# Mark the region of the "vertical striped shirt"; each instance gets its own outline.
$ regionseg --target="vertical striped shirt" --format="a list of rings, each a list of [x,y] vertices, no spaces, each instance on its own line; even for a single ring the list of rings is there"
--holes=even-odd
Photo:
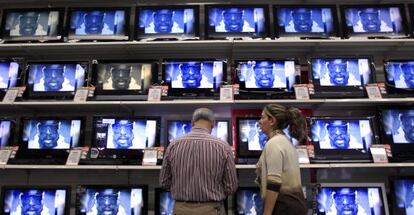
[[[198,128],[192,128],[191,132],[184,136],[174,140],[166,150],[160,175],[160,183],[163,188],[171,191],[173,198],[178,201],[195,201],[199,202],[212,201],[222,201],[228,196],[235,192],[238,186],[238,182],[234,159],[232,150],[229,144],[209,134],[208,129]]]

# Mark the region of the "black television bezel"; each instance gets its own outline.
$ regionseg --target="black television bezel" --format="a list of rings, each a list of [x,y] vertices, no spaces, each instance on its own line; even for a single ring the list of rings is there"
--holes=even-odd
[[[58,100],[62,99],[64,100],[73,98],[75,94],[77,89],[81,87],[88,86],[90,73],[90,62],[86,60],[82,61],[78,61],[29,61],[26,63],[25,74],[25,80],[24,82],[26,86],[26,89],[24,94],[24,98],[27,99],[58,99]],[[75,91],[55,92],[34,92],[33,89],[34,85],[35,84],[31,85],[28,84],[30,67],[31,64],[80,64],[85,70],[84,82],[82,86],[76,86],[74,90]]]
[[[55,8],[51,7],[53,8],[22,8],[20,9],[16,8],[12,8],[4,9],[2,13],[2,26],[0,30],[1,37],[4,41],[9,42],[36,42],[52,41],[57,42],[62,41],[64,33],[64,23],[65,9],[59,7]],[[45,12],[57,11],[59,12],[59,16],[57,30],[57,35],[56,37],[48,36],[30,36],[26,37],[18,36],[10,36],[9,32],[7,37],[5,27],[7,20],[7,16],[9,13],[16,12],[30,12],[28,11]]]
[[[0,117],[0,122],[5,121],[9,121],[11,122],[9,134],[10,134],[9,138],[6,145],[2,147],[0,142],[0,150],[3,147],[7,147],[12,146],[16,143],[14,143],[15,133],[15,129],[17,128],[17,124],[15,119],[10,118],[6,117]]]
[[[103,100],[146,100],[150,86],[158,83],[159,65],[159,61],[149,61],[151,60],[145,61],[139,60],[135,61],[129,60],[93,60],[92,67],[92,74],[91,81],[95,87],[95,92],[94,94],[96,99]],[[151,71],[152,75],[149,87],[148,89],[136,90],[103,90],[103,84],[98,83],[99,81],[99,64],[104,64],[108,65],[113,64],[151,64]]]
[[[335,37],[340,37],[338,16],[337,9],[335,5],[319,5],[315,4],[313,5],[274,5],[272,6],[274,15],[274,22],[273,26],[275,29],[275,34],[276,38],[287,37],[313,38],[318,39],[322,38],[323,39],[327,39]],[[308,32],[306,33],[286,32],[279,27],[278,18],[279,10],[283,8],[316,8],[321,9],[328,8],[330,9],[332,13],[333,23],[333,32],[331,33],[320,33],[314,32],[316,33]]]
[[[138,161],[138,164],[142,160],[144,151],[144,149],[107,149],[106,146],[100,151],[99,148],[96,144],[96,133],[97,131],[96,126],[97,120],[108,119],[113,119],[136,120],[155,120],[157,125],[156,126],[156,132],[155,143],[154,147],[160,146],[161,132],[161,117],[151,116],[134,116],[132,117],[128,116],[124,117],[118,116],[94,116],[92,123],[92,135],[91,150],[97,149],[99,153],[97,158],[92,158],[92,155],[88,156],[90,160],[98,160],[103,159],[107,160],[109,159],[118,160],[116,159],[128,160],[129,162]],[[100,153],[105,153],[101,156],[105,157],[99,157]]]
[[[348,162],[359,161],[363,160],[366,161],[371,161],[372,157],[370,151],[370,147],[378,142],[378,133],[377,129],[375,125],[376,121],[376,116],[362,116],[358,117],[350,116],[312,116],[310,119],[310,144],[314,146],[314,151],[315,157],[311,160],[322,161],[322,162],[326,160],[328,162],[332,160],[340,160],[344,162]],[[365,153],[361,152],[363,150],[353,149],[320,149],[319,142],[317,143],[313,142],[313,125],[316,120],[330,121],[335,120],[341,120],[345,121],[352,120],[369,120],[370,125],[372,132],[372,137],[373,143],[367,148]]]
[[[346,56],[331,56],[327,57],[314,57],[310,58],[308,62],[309,70],[309,82],[313,83],[315,94],[312,94],[311,97],[316,98],[332,98],[330,97],[337,98],[366,98],[367,94],[365,88],[366,85],[356,86],[320,86],[320,80],[322,79],[317,80],[319,84],[316,84],[316,79],[314,79],[313,60],[318,59],[332,60],[333,59],[343,59],[348,60],[352,59],[355,60],[364,59],[368,59],[368,63],[370,68],[371,73],[369,75],[369,79],[367,83],[375,83],[376,79],[375,74],[376,73],[373,58],[372,56],[352,56],[354,57]]]
[[[414,4],[408,4],[409,15],[408,17],[410,18],[410,22],[408,26],[409,32],[412,38],[414,35]]]
[[[375,37],[384,38],[405,38],[409,36],[410,35],[408,31],[408,24],[407,17],[404,5],[402,4],[379,4],[375,5],[371,4],[372,5],[368,4],[357,5],[353,4],[354,5],[340,5],[340,9],[341,13],[343,34],[344,38],[360,37],[377,38]],[[387,7],[398,7],[400,11],[402,20],[402,28],[403,32],[401,33],[391,33],[381,32],[375,33],[359,32],[352,32],[354,31],[347,27],[345,10],[349,8],[384,8]]]
[[[249,61],[294,61],[295,65],[295,84],[301,84],[301,76],[297,72],[297,67],[300,66],[298,59],[294,58],[276,59],[265,58],[259,59],[243,59],[241,58],[234,60],[234,72],[232,75],[233,79],[233,83],[239,84],[239,95],[235,95],[236,98],[245,98],[245,97],[253,99],[259,97],[266,97],[267,99],[282,98],[289,98],[294,99],[295,95],[293,84],[291,89],[287,88],[270,88],[266,89],[254,88],[245,88],[245,82],[241,82],[238,75],[239,71],[238,70],[239,63]]]
[[[65,35],[67,36],[68,40],[93,41],[126,41],[130,40],[130,8],[128,7],[71,7],[69,8],[68,9],[67,16],[66,31],[67,31]],[[95,10],[102,11],[113,11],[122,10],[125,12],[124,21],[125,19],[124,25],[125,33],[123,36],[119,35],[76,35],[74,31],[70,28],[72,16],[73,16],[73,12],[78,11],[97,11]]]
[[[414,176],[408,176],[405,175],[401,176],[391,176],[387,179],[389,179],[390,189],[391,200],[391,204],[388,204],[391,206],[390,209],[394,215],[408,215],[410,214],[406,214],[405,207],[404,209],[398,208],[397,203],[397,198],[395,194],[396,190],[395,182],[397,181],[404,180],[409,180],[414,182]]]
[[[164,85],[168,86],[168,97],[180,98],[184,99],[187,97],[197,97],[199,96],[204,97],[208,97],[213,99],[217,97],[218,98],[220,90],[220,86],[227,82],[227,59],[163,59],[161,67],[161,81]],[[216,61],[223,61],[223,66],[222,83],[213,83],[213,88],[188,88],[190,89],[182,88],[172,88],[172,82],[167,82],[166,79],[166,71],[165,73],[166,68],[165,64],[172,62],[175,63],[199,62],[213,62]],[[217,85],[215,90],[214,85]]]
[[[261,38],[263,39],[269,37],[270,33],[269,5],[263,4],[236,4],[232,5],[220,4],[209,4],[205,5],[205,38],[208,39],[225,39],[229,37],[241,38],[245,37],[254,38]],[[214,31],[214,27],[210,27],[209,24],[209,11],[213,8],[263,8],[264,14],[264,32],[259,34],[255,33],[245,32],[236,33],[224,32],[216,32]]]
[[[258,187],[238,187],[237,191],[234,193],[233,198],[233,207],[232,205],[233,213],[234,215],[238,215],[238,200],[237,196],[238,192],[243,191],[255,191],[259,193],[260,196],[260,188]],[[263,211],[264,209],[264,201],[263,203]]]
[[[118,184],[114,185],[91,185],[85,184],[87,185],[77,185],[76,189],[76,193],[75,214],[78,215],[85,215],[85,213],[81,213],[80,210],[81,202],[80,189],[132,189],[141,189],[142,191],[142,198],[143,204],[142,211],[141,215],[147,215],[148,213],[148,204],[149,206],[148,197],[148,185],[141,184],[137,184],[119,185]]]
[[[34,186],[26,185],[20,185],[16,186],[3,186],[1,190],[0,202],[1,214],[4,214],[4,209],[5,203],[4,201],[6,196],[6,191],[13,190],[30,190],[34,189],[43,190],[57,190],[61,189],[62,190],[66,190],[64,215],[69,215],[70,213],[70,205],[71,191],[71,187],[66,185],[61,186],[57,185],[32,185]]]
[[[387,94],[400,97],[414,97],[414,88],[397,88],[396,86],[391,84],[388,80],[387,65],[389,63],[395,63],[414,62],[414,59],[387,59],[389,60],[384,60],[384,64],[383,66],[385,78],[385,84],[387,92]]]
[[[22,63],[16,61],[12,59],[0,59],[0,63],[17,63],[18,65],[18,69],[16,79],[17,79],[16,84],[15,86],[9,86],[9,88],[5,89],[0,89],[0,99],[3,99],[7,91],[10,87],[15,87],[20,86],[23,78],[22,79],[23,73],[23,68]]]
[[[198,5],[160,5],[158,6],[140,6],[136,7],[135,21],[134,30],[134,37],[136,40],[149,39],[184,39],[189,38],[191,39],[196,38],[200,36],[200,6]],[[139,21],[140,15],[140,10],[143,9],[193,9],[194,13],[194,35],[189,35],[185,33],[168,33],[160,34],[162,33],[147,34],[145,33],[145,29],[140,30],[142,29],[139,28],[140,20]]]
[[[17,144],[19,148],[16,155],[16,160],[25,159],[55,159],[65,161],[68,155],[70,150],[73,146],[68,149],[28,149],[28,141],[23,141],[23,137],[25,126],[25,121],[34,120],[80,120],[81,124],[79,136],[79,144],[75,147],[80,147],[85,146],[85,133],[84,133],[86,125],[86,118],[77,116],[70,117],[70,116],[66,117],[52,116],[44,116],[40,117],[25,117],[21,118],[20,123],[19,137],[19,141]]]
[[[262,152],[262,150],[253,151],[249,151],[248,149],[248,145],[244,144],[241,144],[240,139],[240,121],[243,120],[255,120],[259,121],[260,120],[260,116],[255,117],[253,116],[246,117],[242,116],[244,117],[236,117],[236,144],[236,154],[238,159],[244,159],[255,158],[259,158]],[[243,146],[245,148],[240,148]]]

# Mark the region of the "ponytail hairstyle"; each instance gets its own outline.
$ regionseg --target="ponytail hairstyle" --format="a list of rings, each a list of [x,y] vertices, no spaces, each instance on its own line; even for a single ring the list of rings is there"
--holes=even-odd
[[[269,104],[264,107],[264,113],[270,118],[274,118],[276,121],[274,128],[276,130],[282,130],[289,127],[289,134],[300,142],[302,142],[305,138],[305,120],[300,110],[292,107],[288,108],[284,106],[277,104]]]

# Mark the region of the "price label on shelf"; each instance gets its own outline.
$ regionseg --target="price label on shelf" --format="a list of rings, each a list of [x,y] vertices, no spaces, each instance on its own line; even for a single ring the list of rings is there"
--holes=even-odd
[[[220,89],[220,100],[223,101],[233,101],[234,99],[234,95],[233,86],[231,85],[223,85]]]
[[[8,104],[13,104],[16,99],[19,93],[19,89],[17,88],[12,88],[8,89],[4,97],[2,102]]]
[[[66,165],[70,166],[74,166],[78,165],[80,160],[82,156],[83,150],[79,149],[71,149],[66,162]]]
[[[374,163],[388,163],[388,158],[386,149],[385,145],[375,144],[377,145],[372,145],[370,148],[371,154],[373,158]]]
[[[160,86],[154,86],[149,89],[148,94],[147,101],[161,101],[162,91],[162,87]]]
[[[144,150],[143,161],[142,160],[142,165],[155,165],[157,164],[158,154],[158,150],[155,148],[148,148]]]
[[[309,164],[310,162],[308,151],[308,150],[307,146],[297,146],[296,148],[298,155],[300,165],[301,164]]]
[[[82,87],[77,89],[73,100],[75,102],[86,102],[89,94],[89,88],[87,87]]]
[[[301,84],[297,85],[294,85],[295,96],[297,100],[308,100],[310,99],[308,87],[306,84]]]
[[[381,99],[382,97],[381,92],[377,84],[368,84],[366,87],[366,89],[369,99]]]
[[[0,150],[0,165],[5,165],[9,162],[8,161],[10,158],[13,151],[11,150]]]

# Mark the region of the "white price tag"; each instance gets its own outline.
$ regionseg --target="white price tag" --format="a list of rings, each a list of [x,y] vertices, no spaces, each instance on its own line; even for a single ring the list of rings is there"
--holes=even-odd
[[[295,96],[297,100],[308,100],[310,99],[309,92],[307,85],[295,85],[294,88],[295,92]]]
[[[309,164],[310,162],[308,151],[307,147],[305,146],[297,146],[296,148],[298,155],[300,165],[301,164]]]
[[[374,163],[388,163],[388,158],[386,150],[384,145],[372,145],[370,149],[371,153],[371,154],[373,158]]]
[[[70,150],[70,152],[66,162],[66,165],[70,166],[74,166],[78,165],[82,155],[82,152],[84,151],[76,149],[78,150]]]
[[[12,150],[0,150],[0,165],[6,165],[12,153]]]
[[[75,94],[74,99],[73,101],[76,102],[86,102],[89,94],[89,89],[87,87],[83,87],[78,89],[77,90]]]
[[[5,103],[10,104],[14,103],[15,100],[19,93],[19,89],[13,88],[9,88],[11,89],[8,89],[4,97],[2,102]]]
[[[156,165],[157,163],[158,154],[158,150],[156,149],[145,149],[144,152],[143,160],[142,165]]]
[[[369,99],[381,99],[382,97],[381,92],[377,84],[371,84],[366,86],[366,89]]]
[[[151,87],[148,92],[148,96],[147,101],[161,101],[162,89],[161,87],[157,86],[153,87]]]
[[[220,89],[220,100],[223,101],[233,101],[234,99],[234,95],[233,86],[231,85],[223,85]]]

